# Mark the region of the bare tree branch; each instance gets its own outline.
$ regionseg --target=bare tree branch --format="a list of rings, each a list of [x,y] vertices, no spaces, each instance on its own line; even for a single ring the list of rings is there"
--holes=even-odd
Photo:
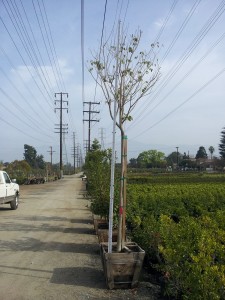
[[[130,118],[133,110],[141,98],[150,94],[153,88],[160,76],[159,67],[156,59],[156,55],[154,49],[157,45],[152,44],[150,49],[147,51],[140,51],[139,49],[142,33],[139,29],[135,34],[132,34],[129,38],[123,33],[121,34],[118,54],[116,46],[112,45],[108,42],[106,42],[101,50],[100,54],[96,53],[92,56],[90,72],[101,88],[107,104],[108,104],[110,116],[113,120],[112,102],[115,100],[117,103],[117,113],[119,114],[120,118],[117,125],[120,129],[125,121]],[[116,76],[118,77],[118,89],[116,92],[115,88]],[[118,74],[116,75],[116,61],[118,64]],[[97,79],[93,76],[93,72],[97,74]]]

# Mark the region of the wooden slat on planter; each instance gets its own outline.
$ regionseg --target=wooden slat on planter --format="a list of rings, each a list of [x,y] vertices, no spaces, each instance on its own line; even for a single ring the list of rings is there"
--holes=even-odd
[[[98,229],[98,235],[99,243],[109,242],[108,241],[108,229]],[[112,235],[112,242],[116,242],[117,240],[117,230],[113,230]]]
[[[106,278],[106,282],[109,289],[120,288],[132,288],[137,286],[139,277],[141,271],[144,258],[146,252],[135,243],[130,242],[125,244],[130,251],[131,252],[119,252],[121,253],[116,252],[116,243],[113,243],[113,252],[108,254],[108,243],[101,243],[101,253],[104,272]]]

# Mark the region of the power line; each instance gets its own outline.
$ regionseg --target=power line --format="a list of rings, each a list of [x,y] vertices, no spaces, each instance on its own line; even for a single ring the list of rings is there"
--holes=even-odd
[[[0,46],[0,50],[3,54],[7,60],[9,64],[17,75],[21,81],[22,82],[23,82],[24,87],[29,93],[31,97],[31,99],[35,100],[37,100],[33,102],[37,105],[39,105],[38,106],[42,113],[42,115],[38,114],[38,112],[39,111],[35,110],[35,114],[41,119],[42,119],[44,123],[46,123],[43,118],[43,114],[49,122],[49,117],[50,117],[45,111],[45,110],[43,111],[42,107],[38,100],[27,84],[25,84],[25,82],[23,78],[21,76],[19,72],[18,72],[16,67],[11,60],[4,49]],[[8,76],[5,75],[7,78],[9,80]],[[36,109],[33,106],[31,107],[34,109]],[[15,89],[15,85],[13,83],[13,85]],[[30,103],[27,105],[31,106]],[[11,83],[11,80],[10,81]]]
[[[29,27],[29,29],[32,35],[33,39],[33,40],[35,43],[35,47],[32,48],[36,48],[38,52],[39,56],[43,66],[45,65],[40,49],[36,39],[31,25],[25,9],[23,4],[22,0],[20,0],[21,5],[23,9],[24,14]],[[47,78],[51,85],[52,85],[51,82],[49,74],[47,68],[43,69],[45,70]]]
[[[162,25],[154,41],[154,43],[157,43],[165,28],[177,4],[177,2],[180,0],[174,0],[172,5]]]
[[[47,128],[47,126],[45,122],[40,123],[39,122],[37,119],[31,118],[29,114],[23,109],[22,108],[22,107],[6,94],[6,92],[2,90],[2,91],[8,99],[10,99],[11,103],[12,101],[16,107],[21,111],[22,111],[23,115],[25,115],[32,123],[35,122],[37,127],[37,125],[40,127],[38,128],[43,128],[43,127],[45,124]],[[0,68],[0,69],[3,74],[7,79],[12,86],[17,92],[20,96],[26,103],[35,115],[38,115],[40,117],[28,100],[25,98],[23,96],[14,83],[10,79],[1,67]],[[39,123],[39,125],[37,124]]]
[[[26,111],[19,106],[2,88],[0,88],[0,90],[4,96],[6,96],[13,104],[20,112],[21,110],[22,115],[24,115],[36,126],[34,127],[27,123],[22,119],[20,118],[18,114],[16,114],[5,105],[3,104],[5,103],[1,103],[2,108],[3,107],[9,112],[13,115],[14,115],[15,118],[19,120],[27,126],[32,128],[36,131],[39,132],[41,131],[41,127],[38,127],[39,130],[37,130],[37,124],[35,124],[33,120],[29,116]],[[43,131],[42,130],[42,134],[51,138],[53,137],[51,136],[50,136]]]
[[[6,25],[1,16],[0,15],[0,19],[2,23],[10,37],[10,38],[14,45],[25,66],[34,82],[36,86],[39,90],[42,95],[46,100],[48,104],[50,107],[51,109],[52,107],[52,106],[49,102],[49,101],[46,97],[36,80],[30,69],[26,63],[23,56],[20,51],[18,46],[16,44],[11,34]]]
[[[55,55],[56,67],[57,70],[58,68],[58,72],[60,79],[61,77],[62,86],[64,90],[67,90],[64,82],[61,70],[59,64],[59,62],[56,50],[53,39],[51,30],[47,15],[46,10],[44,3],[44,1],[42,0],[42,3],[44,10],[46,20],[49,31],[51,43],[52,43],[53,51]]]
[[[57,71],[55,57],[53,52],[52,47],[49,36],[46,25],[43,15],[39,0],[37,0],[38,5],[41,17],[42,22],[37,22],[44,25],[43,26],[47,40],[50,51],[50,53],[47,51],[48,53],[48,55],[52,68],[56,82],[58,89],[59,87],[60,77]],[[58,79],[56,75],[56,73],[58,75]],[[46,42],[45,44],[47,44]],[[46,49],[47,50],[47,46]]]
[[[161,100],[161,101],[156,104],[151,110],[149,113],[152,113],[161,103],[165,101],[172,92],[188,77],[197,67],[201,62],[205,60],[205,59],[212,51],[225,37],[225,31],[220,37],[207,51],[191,68],[176,84]]]
[[[197,8],[202,0],[196,0],[196,1],[191,8],[188,13],[184,21],[174,37],[172,41],[168,47],[160,63],[161,64],[163,63],[165,59],[171,51],[181,34],[187,25],[194,13]]]
[[[27,43],[27,39],[22,32],[22,31],[18,22],[10,6],[9,7],[11,14],[10,13],[3,0],[3,4],[9,17],[16,32],[24,48],[24,49],[28,56],[30,60],[32,65],[36,71],[37,75],[45,90],[49,97],[50,99],[50,94],[43,80],[36,63],[32,55],[32,50],[31,52]],[[7,27],[3,21],[2,17],[1,19],[3,24],[7,30],[7,31],[14,43],[15,46],[15,44],[14,40]],[[51,108],[51,104],[48,102],[50,106]],[[20,50],[19,52],[22,57]],[[32,73],[33,79],[34,77]],[[47,99],[46,97],[47,101],[50,101]],[[17,47],[16,47],[17,49],[19,48]]]
[[[18,28],[24,43],[26,46],[27,51],[29,52],[29,56],[32,60],[35,67],[37,71],[39,74],[39,69],[40,69],[40,73],[41,73],[51,94],[52,94],[53,90],[51,89],[50,78],[47,79],[44,71],[43,68],[39,68],[36,67],[37,66],[41,66],[41,64],[38,56],[36,52],[36,47],[34,47],[31,39],[28,33],[28,31],[23,20],[24,19],[21,15],[20,11],[17,5],[15,0],[14,1],[14,5],[11,0],[10,1],[12,6],[15,13],[15,15],[13,12],[11,8],[10,9],[13,16],[15,20],[18,25]],[[9,8],[10,7],[8,1],[9,0],[6,0],[8,4]],[[40,55],[41,59],[43,58]],[[37,64],[35,62],[36,59]],[[44,62],[43,65],[44,67]]]
[[[26,132],[15,126],[9,122],[4,119],[0,116],[0,120],[2,121],[11,127],[22,133],[27,136],[35,140],[43,142],[43,140],[33,137],[35,136],[30,135]]]
[[[169,21],[170,17],[171,17],[174,10],[179,0],[174,0],[167,15],[164,20],[164,21],[161,26],[159,31],[154,40],[154,44],[156,44],[161,36],[166,27],[166,26]],[[129,126],[131,126],[135,123],[140,115],[140,113],[137,118],[132,124],[132,125]],[[153,50],[152,47],[149,53],[152,53]]]
[[[185,104],[198,94],[203,90],[209,85],[222,75],[225,71],[225,68],[224,68],[219,72],[202,86],[189,97],[179,105],[168,113],[162,118],[158,121],[154,123],[154,124],[147,128],[136,136],[130,139],[131,140],[135,139],[135,138],[140,136],[160,123]]]
[[[42,0],[42,4],[44,9],[45,16],[48,27],[51,43],[52,41],[53,52],[55,56],[56,68],[59,75],[59,78],[61,78],[61,81],[64,92],[65,91],[67,90],[65,84],[65,83],[63,79],[62,72],[59,65],[59,62],[55,46],[52,35],[51,28],[49,23],[48,18],[46,11],[45,5],[43,0]]]
[[[213,26],[219,18],[220,18],[224,11],[225,2],[223,0],[203,26],[202,28],[195,37],[191,43],[186,49],[180,58],[173,66],[169,72],[168,72],[164,78],[164,79],[158,87],[158,90],[152,98],[150,103],[148,103],[148,107],[156,100],[163,90],[168,84],[178,71],[183,65],[184,63],[190,56],[202,40]],[[142,120],[147,116],[149,116],[149,112],[145,106],[142,111],[142,113],[145,109],[145,114],[140,113],[136,119],[136,122],[131,123],[133,124],[128,128],[131,128],[136,123],[137,123],[137,119],[141,116]]]
[[[193,6],[192,7],[184,21],[173,39],[166,51],[166,52],[163,57],[160,63],[162,64],[163,63],[165,59],[168,55],[173,47],[189,21],[194,12],[198,5],[201,1],[202,0],[197,0]],[[146,105],[143,107],[142,108],[141,112],[138,114],[134,121],[128,128],[132,127],[137,121],[144,111],[146,111],[147,107],[152,103],[150,101],[150,103],[146,101]],[[170,11],[169,14],[170,16]]]
[[[99,52],[99,60],[100,58],[100,57],[102,49],[103,38],[105,23],[106,12],[107,6],[107,0],[105,0],[104,14],[103,19],[101,34],[101,38]],[[98,78],[98,74],[97,73],[97,78],[95,83],[95,87],[94,100],[94,102],[96,98],[97,82]]]
[[[52,60],[48,49],[46,41],[42,28],[41,24],[43,24],[44,27],[45,25],[44,21],[43,23],[40,22],[36,8],[34,2],[34,0],[32,0],[32,2],[35,14],[38,24],[41,34],[43,42],[44,42],[44,46],[49,60],[54,76],[56,81],[56,84],[59,90],[60,90],[60,89],[57,78],[56,79],[55,69],[54,69]],[[43,18],[41,10],[40,13]],[[39,2],[38,3],[39,5]]]

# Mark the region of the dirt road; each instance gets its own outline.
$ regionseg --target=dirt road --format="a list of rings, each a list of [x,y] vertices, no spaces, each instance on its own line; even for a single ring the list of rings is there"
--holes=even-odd
[[[88,207],[89,203],[87,199],[83,197],[84,185],[78,175],[74,176],[66,176],[61,180],[46,184],[21,186],[19,208],[15,211],[10,210],[9,206],[0,206],[0,300],[36,300],[87,299],[144,299],[158,299],[156,290],[152,286],[140,284],[140,288],[133,290],[107,290],[103,273],[99,252],[99,246],[93,229],[91,212]]]

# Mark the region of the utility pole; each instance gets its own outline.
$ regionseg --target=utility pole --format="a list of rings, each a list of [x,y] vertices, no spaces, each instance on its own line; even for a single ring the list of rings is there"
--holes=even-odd
[[[76,147],[76,156],[77,168],[80,168],[81,164],[81,155],[80,157],[81,147],[79,143],[78,143]]]
[[[99,120],[93,119],[91,117],[92,114],[99,113],[99,111],[96,111],[92,110],[92,105],[98,105],[101,103],[99,102],[84,102],[84,104],[88,104],[89,108],[88,110],[85,110],[82,112],[87,113],[88,113],[88,119],[84,119],[83,121],[87,121],[88,123],[88,151],[90,151],[91,135],[91,122],[99,122]]]
[[[53,152],[56,152],[52,150],[52,146],[50,146],[50,151],[46,151],[50,153],[51,161],[51,167],[52,165],[52,160]]]
[[[100,132],[98,133],[100,133],[101,147],[102,151],[104,148],[104,137],[105,131],[104,133],[105,129],[106,128],[100,128]]]
[[[87,154],[88,150],[88,140],[84,140],[84,146],[85,156]]]
[[[179,157],[179,152],[178,151],[179,147],[176,147],[177,151],[177,168],[178,170]]]
[[[68,99],[68,93],[64,93],[60,92],[61,93],[55,93],[55,98],[56,96],[56,95],[60,95],[60,100],[55,100],[55,106],[58,101],[60,103],[60,107],[55,108],[55,113],[58,108],[60,111],[60,124],[57,124],[55,125],[60,127],[55,129],[60,131],[58,132],[54,132],[60,134],[60,178],[63,178],[63,165],[62,152],[63,138],[63,134],[68,133],[68,124],[63,124],[62,119],[63,115],[62,114],[63,110],[66,109],[68,114],[68,101],[63,100],[63,95],[66,95]],[[63,103],[65,103],[67,104],[67,108],[63,107]]]
[[[72,156],[74,160],[74,173],[75,175],[76,167],[76,151],[75,136],[75,132],[73,132],[73,143],[72,152]]]

